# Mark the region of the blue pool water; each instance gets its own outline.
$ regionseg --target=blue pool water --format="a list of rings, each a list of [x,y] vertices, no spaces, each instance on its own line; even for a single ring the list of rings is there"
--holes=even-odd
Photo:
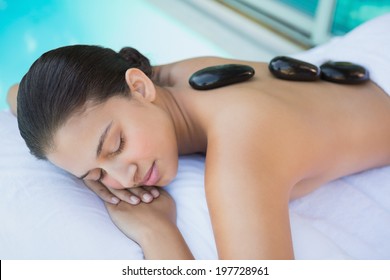
[[[9,87],[20,80],[33,62],[43,53],[51,49],[70,44],[94,44],[112,48],[118,50],[124,46],[131,46],[137,48],[151,59],[154,64],[164,63],[183,58],[200,55],[216,55],[227,56],[225,52],[179,22],[165,14],[146,0],[85,0],[81,1],[67,0],[0,0],[0,110],[6,108],[6,94]]]

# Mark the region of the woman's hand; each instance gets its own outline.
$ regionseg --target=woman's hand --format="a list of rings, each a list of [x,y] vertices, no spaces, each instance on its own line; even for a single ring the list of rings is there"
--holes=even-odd
[[[174,201],[170,195],[165,191],[161,190],[160,192],[160,196],[151,203],[140,203],[137,205],[132,205],[123,201],[122,201],[117,204],[106,203],[105,205],[112,220],[115,224],[126,236],[140,244],[143,243],[145,237],[152,233],[160,231],[162,228],[176,225],[176,209]]]
[[[108,203],[105,204],[112,220],[116,225],[125,235],[139,244],[142,248],[146,259],[193,259],[192,254],[176,225],[176,209],[174,201],[166,191],[160,189],[160,196],[151,203],[140,203],[137,205],[132,205],[122,201],[115,205]]]
[[[100,182],[91,180],[84,180],[85,185],[98,195],[102,200],[108,203],[114,204],[118,204],[120,201],[124,201],[133,205],[138,205],[141,201],[145,203],[149,203],[151,202],[160,195],[160,191],[155,187],[140,187],[128,189],[115,189],[107,187]]]

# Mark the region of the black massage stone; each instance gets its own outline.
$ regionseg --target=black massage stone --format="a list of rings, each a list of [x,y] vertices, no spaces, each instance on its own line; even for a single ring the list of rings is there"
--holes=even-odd
[[[359,84],[365,82],[369,80],[369,72],[367,69],[360,65],[348,62],[336,62],[328,61],[320,66],[321,72],[321,79],[326,80],[332,82],[344,84]]]
[[[246,65],[236,64],[228,64],[224,65],[220,65],[208,67],[200,70],[196,72],[191,76],[189,80],[189,84],[195,89],[200,90],[206,90],[213,89],[237,83],[242,82],[248,80],[254,76],[255,70],[251,67]]]
[[[318,67],[312,64],[286,56],[277,56],[271,60],[268,66],[271,73],[276,77],[282,79],[296,81],[316,81],[319,77],[320,71]]]

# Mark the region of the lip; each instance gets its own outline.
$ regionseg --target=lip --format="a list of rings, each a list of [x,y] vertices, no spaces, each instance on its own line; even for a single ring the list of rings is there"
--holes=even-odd
[[[146,174],[142,182],[142,185],[151,186],[155,185],[159,180],[159,172],[155,162],[154,161],[151,167]]]

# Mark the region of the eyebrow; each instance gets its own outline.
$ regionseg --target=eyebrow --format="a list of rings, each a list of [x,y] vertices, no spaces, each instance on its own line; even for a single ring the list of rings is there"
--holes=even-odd
[[[96,158],[98,158],[100,156],[104,142],[108,133],[110,130],[112,126],[113,122],[111,121],[109,125],[106,128],[100,137],[96,152]]]
[[[99,139],[99,140],[96,152],[96,157],[97,159],[100,155],[101,154],[103,145],[107,135],[111,128],[113,123],[113,121],[111,121],[105,129]],[[81,179],[84,179],[89,173],[89,171],[83,175],[77,178]]]

